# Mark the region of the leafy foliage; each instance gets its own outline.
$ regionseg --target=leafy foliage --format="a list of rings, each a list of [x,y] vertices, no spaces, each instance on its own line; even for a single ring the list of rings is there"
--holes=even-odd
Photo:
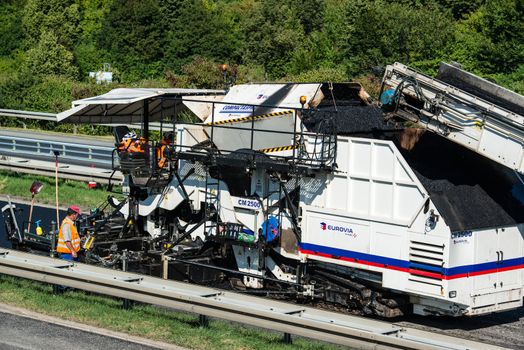
[[[163,37],[160,26],[156,25],[162,18],[158,1],[152,0],[115,0],[112,4],[99,37],[98,45],[109,53],[115,66],[125,75],[127,80],[135,80],[154,75],[158,76],[162,74],[162,66],[160,62],[163,56]]]
[[[19,48],[23,36],[21,16],[21,8],[17,7],[14,2],[7,1],[5,5],[0,5],[0,56],[6,56],[11,54],[11,52]]]
[[[53,32],[43,32],[39,40],[34,47],[27,51],[26,67],[32,75],[38,76],[51,75],[62,75],[71,78],[75,78],[78,72],[77,68],[73,62],[74,57],[72,53],[66,49],[66,47],[59,43],[59,39]]]
[[[372,68],[400,61],[433,75],[442,59],[457,61],[467,69],[522,93],[524,77],[524,4],[521,0],[374,0],[47,0],[5,0],[0,3],[0,108],[27,109],[56,112],[69,107],[71,100],[106,91],[114,86],[98,86],[87,78],[90,71],[99,71],[105,63],[111,63],[114,79],[125,86],[222,88],[225,79],[219,68],[222,63],[229,64],[228,77],[235,71],[237,83],[283,80],[306,81],[340,81],[360,77],[373,90],[376,86],[374,79],[369,77]],[[100,132],[96,128],[85,132]]]
[[[79,25],[80,19],[79,5],[73,0],[27,0],[23,10],[23,26],[28,45],[33,45],[39,41],[44,34],[51,32],[59,39],[59,43],[69,49],[73,46],[73,44],[78,38],[80,33],[80,29]]]

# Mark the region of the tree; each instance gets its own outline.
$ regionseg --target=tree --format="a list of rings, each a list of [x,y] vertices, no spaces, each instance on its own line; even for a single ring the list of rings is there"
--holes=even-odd
[[[0,56],[9,55],[16,49],[19,48],[23,35],[20,8],[8,0],[5,4],[0,4]]]
[[[524,63],[524,17],[524,5],[520,5],[518,0],[500,0],[487,3],[458,24],[456,39],[452,47],[451,58],[463,64],[465,68],[479,72],[492,73],[511,73]]]
[[[74,0],[28,0],[23,10],[23,26],[29,46],[34,45],[40,40],[41,36],[44,32],[52,32],[58,39],[60,44],[70,50],[78,38],[80,31],[79,23],[80,19],[79,7]]]
[[[428,4],[424,6],[418,6],[396,3],[391,3],[379,0],[374,2],[357,1],[347,8],[347,17],[350,28],[346,50],[346,54],[349,59],[351,73],[356,74],[369,71],[370,67],[388,64],[396,61],[400,61],[406,64],[431,59],[441,56],[452,36],[454,28],[451,15],[438,7]]]
[[[179,5],[174,12],[165,17],[171,22],[166,25],[168,29],[166,48],[166,56],[170,66],[178,70],[183,65],[188,63],[195,55],[212,59],[221,62],[237,63],[240,59],[241,48],[240,33],[235,23],[234,14],[235,1],[231,3],[205,0],[188,0],[184,1],[177,1]]]
[[[326,7],[326,0],[295,0],[289,4],[291,8],[302,25],[305,34],[307,35],[312,32],[321,30],[322,27],[325,22],[324,11]]]
[[[465,17],[469,14],[477,10],[482,4],[486,2],[485,0],[438,0],[438,4],[439,3],[445,8],[449,9],[453,15],[454,19],[461,19]]]
[[[298,48],[294,50],[291,60],[290,69],[288,73],[295,75],[302,75],[303,72],[308,72],[306,76],[310,75],[308,71],[321,72],[330,72],[328,76],[333,76],[332,72],[336,71],[340,72],[345,71],[345,62],[347,58],[344,53],[345,44],[348,40],[349,28],[344,15],[349,0],[326,0],[318,10],[324,10],[314,15],[323,18],[322,22],[318,22],[319,26],[314,30],[305,36],[304,41]]]
[[[152,76],[159,76],[164,72],[161,62],[163,58],[164,35],[159,24],[162,19],[158,2],[154,0],[115,0],[111,6],[98,39],[98,46],[110,53],[114,65],[120,70],[127,81],[136,80]]]
[[[286,75],[290,68],[290,64],[291,58],[296,50],[303,44],[305,36],[302,25],[296,16],[292,8],[286,1],[274,0],[266,0],[258,4],[250,17],[245,19],[243,27],[245,47],[244,54],[245,59],[263,65],[266,71],[271,77],[276,78]]]
[[[34,48],[28,50],[27,55],[26,66],[30,73],[35,76],[52,75],[63,75],[72,78],[76,78],[78,73],[77,69],[73,63],[73,54],[64,47],[59,41],[58,37],[53,32],[43,32],[40,37],[40,39]]]

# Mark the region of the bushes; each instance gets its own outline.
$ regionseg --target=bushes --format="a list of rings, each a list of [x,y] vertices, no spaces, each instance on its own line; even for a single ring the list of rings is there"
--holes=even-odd
[[[118,86],[97,86],[87,79],[88,71],[97,71],[106,62],[113,66],[114,79],[125,86],[223,88],[225,78],[217,66],[226,63],[237,70],[237,83],[284,80],[305,81],[341,81],[368,75],[373,67],[400,61],[430,74],[435,73],[441,60],[456,60],[470,71],[494,79],[505,86],[522,92],[524,57],[524,6],[521,1],[509,0],[482,1],[420,0],[375,1],[357,0],[145,0],[29,0],[21,1],[7,0],[0,3],[0,108],[22,109],[57,112],[69,107],[72,100],[98,94]]]

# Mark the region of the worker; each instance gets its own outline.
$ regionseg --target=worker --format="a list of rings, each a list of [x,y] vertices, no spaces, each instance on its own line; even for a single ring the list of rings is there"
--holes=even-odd
[[[161,142],[157,145],[156,150],[156,155],[158,168],[161,169],[166,165],[167,159],[166,153],[168,150],[168,146],[172,143],[173,137],[173,133],[171,132],[167,132],[169,133],[164,133]]]
[[[134,132],[129,132],[123,137],[118,147],[118,152],[137,153],[144,153],[147,145],[146,139],[142,137],[138,138]]]
[[[79,207],[75,205],[71,205],[67,210],[67,215],[64,219],[60,227],[57,248],[57,252],[60,253],[60,258],[71,261],[78,261],[78,253],[80,249],[80,238],[77,230],[75,224],[76,219],[77,219],[81,212]]]

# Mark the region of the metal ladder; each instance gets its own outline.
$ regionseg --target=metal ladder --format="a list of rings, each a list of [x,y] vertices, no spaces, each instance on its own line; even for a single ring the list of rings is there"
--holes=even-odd
[[[205,185],[205,193],[204,214],[206,219],[204,223],[204,232],[207,234],[210,230],[214,230],[215,234],[219,233],[218,232],[218,217],[220,210],[220,203],[219,199],[220,183],[218,179],[212,178],[210,174],[209,173],[209,168],[206,172]],[[212,218],[215,220],[210,220]]]

